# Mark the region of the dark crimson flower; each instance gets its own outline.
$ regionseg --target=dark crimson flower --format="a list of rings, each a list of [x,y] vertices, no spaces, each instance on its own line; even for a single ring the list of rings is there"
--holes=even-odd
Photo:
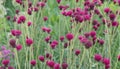
[[[20,44],[19,43],[16,47],[16,48],[19,52],[22,48],[22,45]]]
[[[76,49],[75,51],[75,55],[77,55],[77,57],[80,53],[80,50]]]
[[[12,31],[11,29],[11,34],[14,36],[18,37],[23,33],[19,30],[17,30],[13,29]]]
[[[76,0],[77,3],[79,0]]]
[[[5,66],[9,66],[8,65],[10,62],[11,61],[7,59],[3,59],[5,60],[2,60],[2,64]]]
[[[29,46],[31,46],[33,44],[33,40],[31,38],[27,38],[26,40],[26,44]]]
[[[43,27],[41,28],[43,32],[46,32],[47,28],[48,27]]]
[[[21,5],[22,4],[22,0],[16,0],[17,3]]]
[[[55,49],[57,45],[55,43],[51,43],[50,46],[52,49]]]
[[[86,15],[84,15],[84,20],[87,21],[85,20],[90,20],[91,16],[88,14]]]
[[[49,60],[46,62],[49,67],[52,68],[54,67],[55,63],[53,60]]]
[[[38,59],[42,62],[44,62],[45,58],[44,60],[44,56],[39,56]]]
[[[92,24],[94,25],[98,24],[98,21],[97,20],[93,20]]]
[[[56,0],[58,4],[62,1],[60,0]]]
[[[71,43],[66,43],[68,42],[64,43],[64,48],[67,48],[70,44]]]
[[[113,27],[118,27],[119,23],[117,21],[113,21],[112,24]]]
[[[67,16],[72,16],[73,11],[71,10],[70,10],[66,12]]]
[[[91,39],[94,41],[96,41],[97,37],[96,36]]]
[[[105,69],[109,69],[110,67],[110,65],[105,65]]]
[[[37,5],[38,7],[42,7],[42,9],[45,5],[45,2],[38,2]]]
[[[51,31],[50,27],[49,29],[48,27],[46,30],[47,33],[50,33]]]
[[[34,7],[34,11],[37,12],[39,11],[39,8],[38,7]]]
[[[14,49],[16,46],[16,40],[14,39],[10,39],[9,42],[9,43]]]
[[[14,11],[17,13],[15,14],[19,14],[19,10]]]
[[[30,16],[32,13],[32,12],[31,8],[30,9],[29,7],[27,12]]]
[[[60,64],[56,63],[54,65],[54,69],[60,69]]]
[[[13,21],[14,22],[18,19],[16,18],[18,17],[14,16]]]
[[[59,9],[61,10],[65,8],[64,7],[63,5],[59,5]]]
[[[104,8],[104,12],[106,13],[110,13],[111,9],[110,11],[110,8]]]
[[[22,22],[19,18],[17,21],[18,24],[21,24]]]
[[[93,25],[93,29],[96,30],[98,29],[98,26],[97,25]]]
[[[84,19],[82,16],[76,16],[75,18],[76,22],[78,22],[82,23]]]
[[[49,36],[48,35],[45,39],[46,42],[48,43],[49,42],[51,37]]]
[[[8,19],[6,20],[10,20],[11,17],[9,16],[5,17]]]
[[[80,36],[82,35],[78,36],[78,39],[81,40],[85,37],[84,36]]]
[[[87,49],[91,47],[92,47],[93,43],[92,41],[88,40],[84,43],[85,47],[86,49],[87,47]]]
[[[74,37],[75,36],[71,33],[68,33],[67,35],[66,33],[66,37],[70,42]]]
[[[22,20],[20,21],[24,23],[26,21],[26,17],[22,15],[20,17],[19,15],[19,20]]]
[[[60,40],[61,42],[64,41],[64,36],[60,36]]]
[[[87,38],[83,37],[80,39],[79,39],[81,43],[85,44],[88,40]]]
[[[27,24],[29,26],[33,25],[31,24],[33,23],[29,21]]]
[[[36,60],[31,60],[30,63],[33,67],[34,66],[36,65]]]
[[[94,56],[94,60],[99,61],[103,60],[102,59],[102,56],[99,54],[95,54]]]
[[[53,44],[58,45],[58,41],[57,40],[53,40],[52,42]]]
[[[16,69],[12,66],[8,66],[8,69]]]
[[[90,34],[91,38],[92,37],[96,36],[96,31],[91,31]]]
[[[83,35],[87,38],[89,38],[90,34],[91,33],[87,32]]]
[[[95,6],[95,5],[92,1],[89,5],[90,9],[93,10]]]
[[[120,61],[120,55],[117,56],[118,61]]]
[[[100,45],[103,45],[104,44],[104,40],[100,39],[98,41]]]
[[[48,20],[48,17],[46,16],[44,16],[43,20],[46,21]]]
[[[67,16],[67,11],[65,10],[64,9],[61,13],[62,15]]]
[[[118,3],[117,2],[117,0],[113,0],[114,4]]]
[[[49,53],[46,53],[46,58],[47,58],[51,59],[52,57],[53,56]]]
[[[29,0],[28,5],[29,8],[32,7],[32,2],[30,1]]]
[[[110,15],[109,13],[109,18],[113,21],[116,17],[116,15],[112,13]]]
[[[120,7],[120,0],[118,0],[118,3]]]
[[[90,1],[85,1],[84,4],[84,6],[89,6],[90,5]]]
[[[68,64],[64,62],[63,64],[62,62],[62,69],[67,69],[68,68]]]
[[[102,62],[104,63],[102,64],[109,65],[110,63],[110,59],[108,58],[103,58]]]
[[[101,12],[97,9],[95,9],[94,11],[98,16],[100,13]]]

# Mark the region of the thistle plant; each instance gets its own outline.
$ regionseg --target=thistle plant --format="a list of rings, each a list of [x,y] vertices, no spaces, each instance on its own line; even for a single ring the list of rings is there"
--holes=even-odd
[[[52,0],[54,1],[46,0],[13,0],[12,2],[15,9],[13,14],[15,15],[13,16],[6,16],[7,23],[8,22],[12,24],[10,24],[11,30],[10,28],[8,32],[10,33],[9,37],[6,41],[6,45],[9,50],[14,54],[13,57],[8,58],[2,57],[0,58],[2,59],[1,68],[10,69],[119,69],[119,62],[120,58],[119,47],[120,36],[119,31],[119,22],[120,22],[119,18],[120,12],[119,8],[120,4],[120,0],[115,0],[107,2],[102,0]],[[116,8],[111,8],[111,7],[115,7]],[[3,52],[2,55],[4,55]]]

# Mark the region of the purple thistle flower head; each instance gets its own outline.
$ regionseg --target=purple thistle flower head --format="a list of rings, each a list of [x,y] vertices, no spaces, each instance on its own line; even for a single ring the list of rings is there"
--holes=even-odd
[[[20,51],[22,49],[22,45],[20,44],[19,43],[16,47],[17,51]]]
[[[53,56],[49,53],[46,53],[46,58],[47,58],[51,59],[52,57]]]
[[[95,54],[94,56],[94,60],[98,61],[98,62],[102,60],[102,56],[99,54]]]
[[[60,36],[60,40],[61,42],[64,41],[64,36]]]
[[[78,56],[79,55],[81,51],[77,49],[75,51],[75,55]]]
[[[62,62],[62,69],[67,69],[68,68],[68,64],[64,62],[63,64]]]
[[[110,20],[114,21],[114,20],[116,17],[116,15],[112,13],[110,14],[109,15]]]
[[[24,23],[26,21],[26,17],[22,15],[20,17],[19,15],[19,20],[22,20],[20,21]]]
[[[36,60],[31,60],[30,63],[33,67],[34,66],[36,65]]]
[[[44,16],[43,20],[46,21],[48,20],[48,17],[46,16]]]
[[[11,29],[11,34],[14,36],[18,37],[23,33],[19,30],[17,30],[13,29],[12,31]]]
[[[38,2],[37,5],[37,7],[39,7],[43,8],[45,6],[45,2]]]
[[[16,69],[12,66],[8,66],[8,69]]]
[[[98,41],[100,45],[103,45],[104,44],[104,40],[100,39]]]
[[[110,59],[108,58],[103,58],[102,62],[104,63],[102,64],[109,65],[110,63]]]
[[[118,27],[119,23],[117,21],[113,21],[112,24],[113,27]]]
[[[112,10],[109,8],[104,8],[104,12],[107,13],[108,13]]]
[[[91,47],[92,47],[93,43],[92,41],[88,40],[84,43],[85,47],[86,49],[87,47],[87,49]]]
[[[71,33],[68,33],[67,35],[66,33],[66,37],[70,42],[74,37],[75,36]]]
[[[11,61],[7,59],[3,59],[5,60],[2,60],[2,64],[5,66],[9,66],[8,65],[10,62]]]
[[[32,22],[30,21],[26,24],[29,26],[33,25],[32,24]]]
[[[17,3],[21,5],[22,4],[22,0],[16,0]]]
[[[53,60],[49,60],[46,62],[49,67],[52,68],[54,67],[55,63]]]
[[[11,39],[10,38],[9,43],[11,46],[11,47],[15,48],[16,46],[16,40],[15,39]]]
[[[52,49],[55,49],[57,45],[55,43],[51,43],[50,46]]]
[[[9,19],[12,17],[8,16],[6,18],[7,20],[11,20]]]
[[[56,69],[60,69],[60,64],[59,63],[55,63],[53,68]]]
[[[96,36],[96,31],[91,31],[90,34],[91,38],[92,37]]]
[[[48,43],[50,41],[51,37],[52,36],[47,36],[44,40]]]
[[[109,65],[105,65],[105,69],[110,69],[110,63]]]
[[[44,62],[45,58],[44,60],[44,56],[39,56],[38,59],[42,62]]]
[[[56,0],[58,4],[62,1],[60,0]]]
[[[117,56],[118,61],[120,61],[120,55]]]
[[[26,38],[26,43],[29,47],[30,46],[33,44],[33,40],[30,38]]]
[[[19,14],[19,10],[14,11],[17,13],[15,14]]]

